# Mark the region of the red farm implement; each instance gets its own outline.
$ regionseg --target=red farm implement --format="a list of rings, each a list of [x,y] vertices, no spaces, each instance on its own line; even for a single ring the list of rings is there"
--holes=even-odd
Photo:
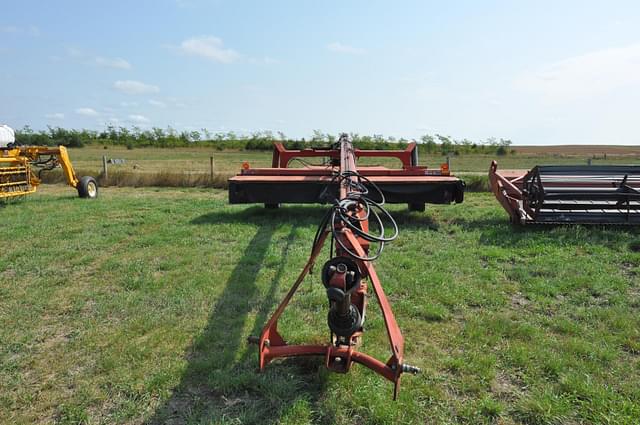
[[[333,204],[322,219],[313,242],[310,256],[295,282],[264,327],[259,337],[251,337],[249,341],[258,344],[260,371],[276,358],[314,355],[322,356],[327,369],[341,373],[347,373],[354,362],[365,366],[394,383],[394,400],[398,394],[401,375],[406,372],[418,374],[419,368],[404,363],[404,340],[373,264],[383,250],[385,243],[392,241],[398,234],[397,224],[384,206],[388,198],[418,206],[428,202],[462,201],[463,183],[454,177],[428,173],[426,168],[416,166],[415,145],[411,145],[404,151],[364,151],[355,149],[347,136],[343,135],[333,149],[290,151],[277,144],[273,159],[274,168],[253,170],[249,168],[230,180],[230,202],[256,202],[274,205],[284,202],[327,202]],[[330,259],[322,266],[321,277],[329,304],[327,322],[331,336],[326,344],[288,344],[278,329],[278,321],[306,276],[311,272],[328,238],[331,244]],[[384,321],[390,349],[390,357],[383,361],[357,350],[363,337],[369,286],[378,301]],[[405,167],[401,171],[377,167],[365,168],[356,166],[356,159],[364,156],[392,156],[400,159]],[[329,157],[328,164],[300,169],[285,168],[293,157]]]
[[[537,223],[544,224],[578,223],[583,224],[640,224],[640,166],[607,165],[603,166],[568,166],[564,165],[544,166],[537,166],[529,171],[498,171],[497,164],[494,160],[490,166],[489,177],[491,188],[498,201],[508,213],[512,223],[521,224]]]
[[[339,181],[336,177],[340,172],[340,149],[337,145],[327,148],[288,150],[280,143],[275,143],[271,168],[250,168],[247,163],[240,174],[229,179],[229,200],[231,204],[262,203],[269,207],[275,207],[283,203],[329,203],[338,195]],[[446,165],[437,170],[418,166],[417,145],[412,141],[405,150],[372,150],[350,149],[355,164],[353,172],[366,179],[365,186],[376,185],[384,195],[387,203],[407,203],[411,210],[424,210],[425,203],[446,204],[453,202],[459,203],[463,201],[464,191],[464,183],[459,178],[451,176]],[[379,166],[357,166],[357,159],[366,157],[385,158],[395,158],[401,162],[403,168],[395,169]],[[322,158],[322,164],[311,165],[305,160],[311,158]],[[303,164],[304,168],[289,168],[293,163]]]

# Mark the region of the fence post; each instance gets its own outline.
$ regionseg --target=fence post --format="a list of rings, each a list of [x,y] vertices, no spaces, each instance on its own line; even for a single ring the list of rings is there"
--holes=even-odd
[[[210,156],[210,174],[211,180],[213,183],[214,173],[214,164],[215,166],[214,159],[214,155]]]
[[[103,172],[104,180],[106,181],[108,178],[107,157],[103,155],[102,159],[103,165]]]
[[[450,164],[450,157],[451,156],[447,155],[446,160],[447,166],[449,170],[451,169]]]

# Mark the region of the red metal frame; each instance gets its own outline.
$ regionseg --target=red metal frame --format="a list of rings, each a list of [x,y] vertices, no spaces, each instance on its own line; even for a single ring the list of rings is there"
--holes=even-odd
[[[505,173],[501,173],[497,171],[497,161],[492,161],[489,171],[489,180],[491,189],[497,199],[510,216],[510,222],[517,224],[522,223],[530,217],[523,207],[522,186],[522,181],[527,171],[520,171],[516,170]]]
[[[319,149],[287,150],[282,143],[276,142],[274,145],[272,164],[272,168],[287,168],[291,160],[295,158],[306,157],[330,157],[336,159],[340,158],[340,149],[331,149],[327,150]],[[412,168],[416,165],[412,159],[416,146],[416,142],[410,142],[404,151],[396,150],[370,150],[352,149],[356,159],[362,157],[391,157],[398,158],[402,163],[404,169],[408,169]]]
[[[313,267],[331,230],[324,230],[321,235],[302,271],[289,291],[263,329],[259,338],[259,366],[261,371],[275,358],[312,355],[324,356],[326,367],[335,372],[344,373],[348,372],[353,362],[360,363],[394,383],[394,400],[399,392],[401,374],[407,370],[417,372],[417,368],[408,367],[403,365],[404,340],[374,267],[371,261],[365,261],[352,257],[359,269],[363,279],[356,292],[352,295],[351,302],[360,311],[361,317],[365,317],[367,286],[367,281],[370,282],[381,309],[389,340],[391,355],[387,361],[383,362],[354,348],[363,336],[363,330],[356,331],[346,343],[335,338],[327,345],[288,345],[283,337],[278,331],[278,320],[291,300],[306,276]],[[340,245],[346,247],[360,257],[366,257],[369,249],[369,243],[355,235],[348,227],[339,224],[334,234],[340,243],[336,240],[333,248],[338,256],[350,257]],[[353,149],[350,142],[344,143],[338,151],[341,171],[356,171],[355,159],[359,151]],[[290,156],[283,148],[274,152],[274,164],[286,165],[292,156],[300,156],[300,152]],[[349,189],[344,181],[340,188],[340,199],[344,199]],[[403,164],[410,159],[411,154],[409,148],[401,155]],[[368,230],[368,221],[362,221],[363,230]],[[364,218],[364,211],[356,211],[360,218]],[[332,282],[329,284],[339,286],[341,282]],[[383,151],[387,157],[388,151]],[[323,151],[322,156],[328,156]]]
[[[516,224],[539,223],[553,224],[568,223],[593,224],[640,224],[640,167],[631,165],[558,165],[536,166],[530,170],[503,170],[499,172],[496,161],[492,161],[489,171],[489,179],[492,191],[497,199],[510,216],[510,221]]]
[[[254,168],[247,162],[243,163],[240,173],[229,178],[229,202],[233,204],[260,203],[273,207],[283,204],[300,203],[326,203],[325,194],[336,194],[338,188],[333,182],[334,177],[340,173],[340,148],[335,145],[329,148],[297,149],[286,150],[282,143],[274,143],[272,167]],[[464,182],[451,174],[446,164],[433,168],[418,165],[418,152],[416,142],[411,142],[403,150],[363,150],[351,147],[351,152],[357,173],[368,179],[368,183],[377,185],[384,194],[388,203],[408,204],[410,210],[424,211],[424,204],[446,204],[463,202],[464,194]],[[370,166],[357,164],[358,159],[363,157],[394,158],[398,160],[400,167]],[[295,159],[304,166],[297,166]],[[310,164],[312,158],[318,164]]]

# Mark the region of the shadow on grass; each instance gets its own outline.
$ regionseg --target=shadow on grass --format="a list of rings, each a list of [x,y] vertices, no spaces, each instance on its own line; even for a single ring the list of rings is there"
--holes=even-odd
[[[612,247],[617,246],[623,240],[627,240],[626,238],[640,235],[640,229],[636,226],[612,225],[555,224],[538,224],[516,225],[512,224],[506,219],[487,217],[480,217],[475,219],[457,218],[452,222],[467,230],[480,232],[479,242],[483,245],[515,248],[522,247],[530,247],[531,245],[558,246],[594,244]]]
[[[197,217],[191,221],[192,224],[205,225],[209,224],[236,223],[271,224],[285,222],[300,226],[312,226],[319,225],[322,218],[329,208],[329,205],[313,204],[315,205],[289,205],[276,209],[266,209],[261,206],[253,206],[242,209],[232,209],[224,211],[217,211]],[[400,230],[407,229],[421,229],[438,230],[440,226],[429,213],[411,212],[407,210],[392,210],[390,213],[399,226]]]
[[[398,224],[400,232],[415,230],[441,231],[453,223],[465,230],[480,232],[480,244],[490,246],[513,247],[528,246],[533,243],[553,246],[572,245],[583,245],[587,243],[599,244],[609,246],[619,241],[621,235],[634,238],[640,235],[640,228],[636,226],[604,225],[551,225],[531,224],[523,226],[512,225],[506,217],[481,214],[474,217],[456,217],[452,220],[438,221],[428,212],[424,213],[395,209],[390,212]],[[213,212],[194,219],[192,224],[240,223],[250,223],[262,225],[272,225],[283,221],[301,226],[312,226],[318,224],[329,207],[325,205],[290,205],[274,210],[269,210],[257,205],[239,210],[232,210]]]
[[[272,423],[288,417],[311,415],[313,408],[324,392],[325,376],[320,369],[321,359],[298,359],[278,363],[267,368],[264,373],[257,373],[257,348],[246,346],[246,330],[250,315],[256,314],[255,323],[250,335],[258,335],[279,299],[278,286],[287,286],[290,282],[281,282],[287,268],[286,259],[296,236],[296,230],[300,223],[316,223],[321,211],[313,214],[308,211],[293,211],[285,217],[279,216],[277,222],[271,217],[273,211],[266,211],[267,218],[250,241],[228,280],[210,315],[207,326],[195,340],[188,353],[188,365],[179,383],[168,400],[163,403],[146,423],[151,424],[218,423]],[[283,222],[292,223],[292,228],[284,243],[274,277],[266,291],[261,290],[255,283],[278,225]],[[211,213],[195,219],[192,224],[209,224],[225,222],[260,222],[264,212],[257,213],[258,208],[250,208],[244,211]]]
[[[406,210],[402,210],[400,211],[392,211],[391,214],[398,225],[400,231],[418,229],[426,229],[434,231],[438,231],[440,228],[440,223],[434,220],[430,213],[412,212]]]
[[[220,211],[216,211],[197,217],[191,221],[192,224],[203,225],[207,225],[227,223],[249,223],[263,225],[274,225],[285,222],[298,226],[305,226],[319,224],[328,207],[324,206],[308,206],[289,206],[276,209],[266,209],[261,206],[253,206],[242,209],[232,209]]]

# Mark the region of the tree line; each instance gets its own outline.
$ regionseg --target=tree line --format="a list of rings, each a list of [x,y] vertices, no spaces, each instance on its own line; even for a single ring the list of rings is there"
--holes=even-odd
[[[261,131],[248,134],[238,134],[232,131],[213,133],[206,129],[195,131],[178,131],[170,127],[164,129],[155,127],[149,129],[108,126],[103,130],[81,130],[52,127],[37,131],[27,126],[16,131],[16,141],[22,145],[43,145],[48,146],[63,145],[69,147],[82,147],[86,145],[108,145],[125,146],[129,149],[151,147],[171,148],[176,147],[205,146],[220,150],[260,150],[271,151],[273,141],[282,141],[288,149],[300,149],[312,147],[326,147],[337,141],[339,136],[314,130],[310,138],[292,139],[281,132]],[[417,141],[425,153],[448,155],[456,155],[474,153],[481,153],[503,155],[510,153],[511,140],[491,138],[484,141],[474,142],[467,139],[458,140],[451,137],[438,134],[432,135],[421,136]],[[351,137],[355,146],[361,149],[404,149],[411,140],[380,135],[363,135],[351,133]]]

